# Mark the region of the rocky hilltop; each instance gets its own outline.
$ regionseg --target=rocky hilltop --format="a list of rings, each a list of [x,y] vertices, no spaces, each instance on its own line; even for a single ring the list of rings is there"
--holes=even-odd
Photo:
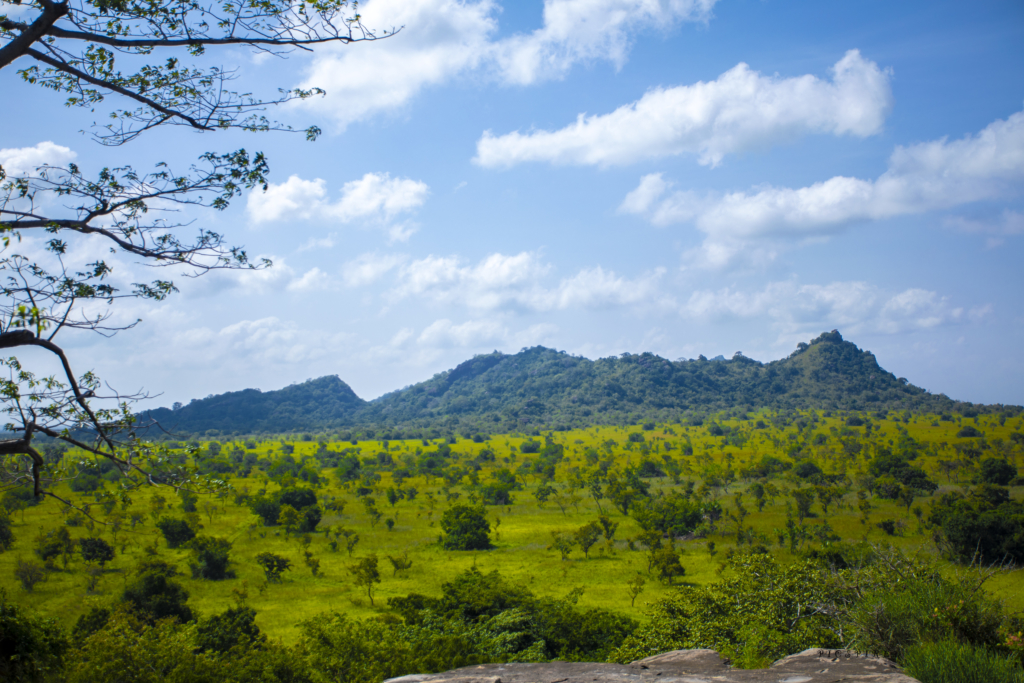
[[[774,662],[768,669],[734,669],[713,650],[697,649],[672,651],[643,659],[628,665],[568,662],[491,664],[467,667],[437,674],[404,676],[387,680],[383,683],[596,683],[668,683],[919,683],[903,673],[891,660],[846,650],[809,649]]]

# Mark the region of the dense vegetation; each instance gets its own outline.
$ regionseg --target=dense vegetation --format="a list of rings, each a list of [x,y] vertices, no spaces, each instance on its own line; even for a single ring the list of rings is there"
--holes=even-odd
[[[833,331],[800,346],[789,358],[764,364],[737,353],[730,360],[667,360],[649,353],[590,360],[539,346],[511,355],[499,353],[478,356],[428,380],[366,403],[337,377],[325,377],[266,393],[253,389],[208,397],[174,409],[156,409],[145,414],[173,432],[198,435],[221,435],[350,429],[369,438],[383,433],[390,439],[439,436],[470,431],[506,432],[539,427],[563,429],[599,424],[634,424],[645,420],[674,421],[728,409],[905,410],[964,413],[1020,411],[1020,407],[974,406],[931,394],[880,368],[871,352],[863,351]]]
[[[113,679],[115,671],[139,671],[127,680],[379,681],[384,676],[440,670],[481,661],[600,660],[625,661],[675,647],[713,647],[743,666],[758,666],[798,648],[849,646],[885,654],[911,666],[933,666],[932,647],[959,653],[941,667],[984,666],[991,681],[1019,678],[1021,570],[995,571],[1001,562],[1024,560],[1021,461],[1024,456],[1024,419],[1012,411],[975,415],[947,413],[732,410],[681,422],[497,435],[475,432],[430,440],[339,440],[340,433],[168,443],[170,458],[231,484],[212,496],[149,486],[123,497],[119,471],[71,451],[49,453],[76,474],[60,492],[72,505],[40,504],[23,488],[4,492],[0,517],[1,658],[10,678],[77,681]]]

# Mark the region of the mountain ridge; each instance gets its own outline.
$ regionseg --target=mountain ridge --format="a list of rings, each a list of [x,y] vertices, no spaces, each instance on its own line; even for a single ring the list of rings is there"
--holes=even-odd
[[[504,432],[538,427],[561,428],[594,424],[634,423],[645,420],[677,420],[730,409],[809,409],[857,411],[906,410],[962,413],[1022,410],[1017,406],[979,406],[930,393],[881,368],[872,354],[843,339],[836,329],[803,344],[786,358],[763,363],[737,353],[730,359],[699,359],[670,361],[651,353],[629,354],[592,360],[540,346],[524,349],[515,354],[480,354],[429,379],[366,402],[335,374],[267,392],[250,389],[197,399],[177,409],[157,408],[140,414],[140,424],[155,423],[170,433],[218,435],[362,429]]]

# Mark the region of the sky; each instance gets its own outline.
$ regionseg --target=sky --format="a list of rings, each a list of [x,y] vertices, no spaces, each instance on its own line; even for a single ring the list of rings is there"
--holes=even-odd
[[[272,115],[298,128],[318,124],[325,134],[312,144],[299,135],[157,131],[118,149],[100,146],[89,138],[90,112],[67,109],[58,95],[21,82],[11,68],[0,72],[0,162],[8,169],[73,161],[89,171],[122,164],[187,166],[205,151],[262,150],[271,159],[271,186],[239,197],[226,212],[198,211],[182,216],[275,263],[261,272],[225,272],[175,280],[180,292],[166,301],[119,304],[114,320],[143,322],[111,338],[82,334],[63,337],[77,370],[91,369],[117,390],[150,392],[149,408],[255,386],[265,391],[335,373],[366,400],[423,380],[478,354],[541,345],[592,358],[649,351],[673,360],[735,353],[770,362],[832,328],[876,357],[885,369],[931,391],[971,402],[1024,404],[1024,4],[1019,2],[696,0],[369,0],[359,5],[364,25],[380,32],[400,27],[394,37],[274,58],[234,48],[215,54],[222,66],[239,69],[239,88],[272,95],[276,87],[322,86],[327,96],[278,108]],[[154,276],[146,266],[115,256],[113,280],[123,287]],[[81,244],[82,254],[101,253],[101,245]]]

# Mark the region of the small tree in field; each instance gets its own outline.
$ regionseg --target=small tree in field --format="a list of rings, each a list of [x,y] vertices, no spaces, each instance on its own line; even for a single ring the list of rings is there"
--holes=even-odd
[[[367,594],[372,606],[374,605],[373,598],[373,588],[375,583],[380,583],[381,581],[378,565],[378,559],[376,555],[370,555],[360,560],[355,564],[350,566],[350,570],[355,580],[356,585],[365,587]]]
[[[576,530],[573,534],[574,539],[576,543],[584,553],[586,559],[589,559],[589,549],[602,537],[602,526],[597,522],[591,522]]]
[[[548,549],[555,549],[559,551],[563,561],[567,560],[572,550],[576,546],[576,541],[572,534],[567,532],[551,531],[552,542]]]
[[[26,591],[32,592],[35,585],[41,581],[45,580],[46,576],[44,567],[38,563],[30,560],[28,561],[19,558],[16,562],[14,574]]]
[[[408,570],[412,565],[412,561],[408,558],[407,553],[403,553],[403,555],[399,557],[392,556],[388,556],[388,559],[394,570],[393,576],[397,576],[398,572]]]
[[[289,559],[267,552],[263,552],[256,556],[255,560],[264,570],[267,581],[272,582],[279,582],[284,571],[290,569],[291,563]]]
[[[636,576],[627,583],[628,588],[628,592],[631,598],[631,607],[635,606],[635,599],[643,592],[646,580],[639,572]]]

